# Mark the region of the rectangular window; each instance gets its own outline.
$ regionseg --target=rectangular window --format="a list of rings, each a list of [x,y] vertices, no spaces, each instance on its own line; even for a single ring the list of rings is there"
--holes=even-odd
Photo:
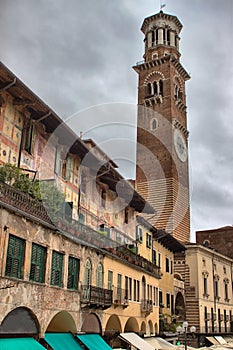
[[[171,311],[173,315],[175,313],[174,306],[174,295],[171,295]]]
[[[146,246],[147,248],[151,248],[152,244],[152,238],[150,234],[148,233],[146,233]]]
[[[71,169],[72,171],[72,158],[71,156],[67,156],[65,163],[64,172],[64,176],[62,177],[64,177],[66,181],[72,182]]]
[[[142,241],[142,228],[138,226],[136,226],[136,237],[137,241],[141,243]]]
[[[45,279],[45,273],[46,253],[46,248],[37,244],[33,243],[32,242],[31,261],[30,275],[29,279],[32,281],[34,281],[40,283],[44,283]]]
[[[204,277],[203,280],[204,294],[206,297],[208,293],[207,286],[207,277]]]
[[[125,298],[127,301],[129,296],[128,287],[128,277],[125,277]]]
[[[55,161],[55,166],[54,170],[57,175],[61,176],[62,174],[63,160],[62,162],[61,155],[61,151],[59,147],[56,148]]]
[[[112,290],[113,284],[113,271],[108,270],[108,289],[111,290]]]
[[[29,154],[33,154],[34,145],[35,133],[35,126],[32,124],[29,125],[29,126],[24,129],[24,147],[23,147]]]
[[[139,302],[140,298],[140,281],[137,280],[137,302]]]
[[[11,277],[22,278],[23,274],[24,255],[25,251],[25,240],[22,239],[12,235],[9,235],[8,247],[7,254],[6,264],[5,275]]]
[[[129,278],[129,294],[128,292],[129,296],[128,294],[129,300],[132,300],[132,278]]]
[[[157,250],[153,249],[152,254],[152,261],[156,266],[157,262],[156,251]]]
[[[173,261],[171,259],[170,264],[170,274],[173,274]]]
[[[168,293],[166,293],[166,306],[169,310],[170,308],[171,305],[170,304],[170,294]]]
[[[117,299],[121,301],[122,301],[122,276],[123,275],[119,274],[117,276]]]
[[[163,295],[162,291],[159,291],[159,306],[162,306],[163,304]]]
[[[67,288],[70,289],[77,290],[78,288],[79,274],[80,264],[80,260],[76,258],[70,256],[68,262],[68,275]]]
[[[137,282],[134,278],[133,283],[133,300],[136,301],[137,301],[137,286],[136,282]]]
[[[51,285],[58,286],[62,287],[62,283],[63,265],[63,254],[55,251],[52,252],[52,256],[51,275]]]
[[[168,257],[166,257],[166,272],[170,273],[169,272],[169,267],[170,263],[169,265],[170,262]]]
[[[158,253],[158,267],[162,268],[161,267],[161,255],[162,254]]]

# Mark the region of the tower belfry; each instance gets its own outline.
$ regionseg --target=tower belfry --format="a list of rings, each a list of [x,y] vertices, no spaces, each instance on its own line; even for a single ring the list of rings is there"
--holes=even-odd
[[[182,25],[177,17],[166,13],[161,10],[159,13],[145,18],[141,28],[144,35],[145,50],[142,62],[137,63],[133,68],[138,74],[138,113],[137,136],[137,156],[136,185],[138,190],[154,207],[157,214],[152,218],[148,218],[152,224],[174,235],[179,241],[186,242],[190,240],[190,217],[189,194],[188,163],[188,139],[186,106],[185,83],[190,77],[180,62],[179,42]]]

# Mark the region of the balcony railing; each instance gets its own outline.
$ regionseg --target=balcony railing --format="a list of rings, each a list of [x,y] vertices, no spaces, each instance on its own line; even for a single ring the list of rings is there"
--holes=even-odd
[[[135,266],[142,268],[148,272],[152,273],[153,275],[159,279],[160,279],[162,275],[161,273],[161,269],[156,265],[139,255],[133,252],[125,246],[117,246],[119,247],[111,248],[105,248],[109,251],[115,255],[126,261],[127,261]]]
[[[141,311],[144,312],[149,313],[153,312],[153,301],[151,300],[146,299],[142,299],[141,302]]]
[[[114,307],[120,306],[124,308],[126,308],[127,307],[129,303],[128,304],[128,299],[126,290],[123,289],[119,287],[115,287],[113,293],[113,303]]]
[[[113,302],[113,291],[108,289],[103,288],[90,285],[86,285],[82,287],[81,298],[81,303],[85,305],[87,305],[91,307],[99,307],[104,309],[107,308],[111,307],[111,306]]]
[[[21,210],[50,224],[52,224],[51,220],[46,211],[43,205],[40,201],[33,198],[29,195],[18,190],[12,187],[1,181],[0,182],[0,200],[4,203],[13,206],[17,209]]]

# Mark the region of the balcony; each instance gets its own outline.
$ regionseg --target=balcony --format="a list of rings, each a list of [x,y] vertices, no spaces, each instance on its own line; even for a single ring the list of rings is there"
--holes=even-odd
[[[107,248],[105,249],[125,261],[146,271],[152,274],[157,278],[159,279],[162,277],[161,270],[158,266],[149,261],[141,256],[135,253],[126,246],[117,246],[119,247],[111,248]]]
[[[142,299],[141,302],[141,312],[145,312],[147,314],[151,314],[149,313],[153,312],[153,301],[151,300],[146,299]]]
[[[51,220],[46,211],[44,207],[42,202],[33,198],[29,195],[18,190],[12,187],[1,181],[0,182],[0,201],[17,209],[20,210],[49,224],[52,224]]]
[[[82,287],[81,296],[81,305],[82,307],[86,307],[97,308],[106,309],[112,306],[113,302],[113,291],[111,290],[98,287],[90,285],[87,285]]]
[[[124,289],[116,287],[115,289],[114,287],[114,291],[113,302],[114,308],[118,307],[118,306],[123,308],[123,309],[127,307],[129,305],[126,291]]]

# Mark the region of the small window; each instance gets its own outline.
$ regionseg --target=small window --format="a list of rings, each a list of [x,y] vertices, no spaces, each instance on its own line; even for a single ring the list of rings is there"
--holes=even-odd
[[[150,234],[148,232],[146,235],[146,246],[147,248],[151,248],[152,244],[152,238]]]
[[[142,228],[138,226],[136,226],[136,237],[137,241],[141,243],[142,241]]]
[[[170,271],[169,268],[169,259],[170,258],[166,257],[166,272],[170,273],[168,272]]]
[[[166,295],[166,306],[169,310],[170,306],[170,295],[168,292]]]
[[[21,278],[22,278],[23,274],[24,255],[25,251],[25,240],[22,239],[12,235],[10,235],[9,238],[6,263],[5,275],[10,277]]]
[[[46,252],[46,248],[37,244],[33,243],[32,244],[31,261],[30,276],[30,280],[33,281],[40,283],[44,283],[45,272]]]
[[[156,130],[157,128],[157,119],[153,118],[151,122],[151,128],[152,130]]]
[[[70,289],[77,290],[78,288],[79,274],[80,264],[80,260],[76,258],[72,257],[69,257],[68,264],[68,275],[67,288]]]
[[[153,249],[152,254],[152,262],[156,265],[157,264],[157,260],[156,251],[157,250]]]
[[[148,83],[147,86],[147,95],[150,96],[152,95],[152,88],[151,83]]]
[[[51,276],[51,285],[57,286],[61,287],[62,286],[63,262],[63,254],[55,251],[53,251],[52,253],[52,257]]]
[[[34,146],[35,132],[35,126],[32,124],[31,124],[26,128],[24,130],[24,147],[23,147],[28,153],[32,155],[33,153]]]

